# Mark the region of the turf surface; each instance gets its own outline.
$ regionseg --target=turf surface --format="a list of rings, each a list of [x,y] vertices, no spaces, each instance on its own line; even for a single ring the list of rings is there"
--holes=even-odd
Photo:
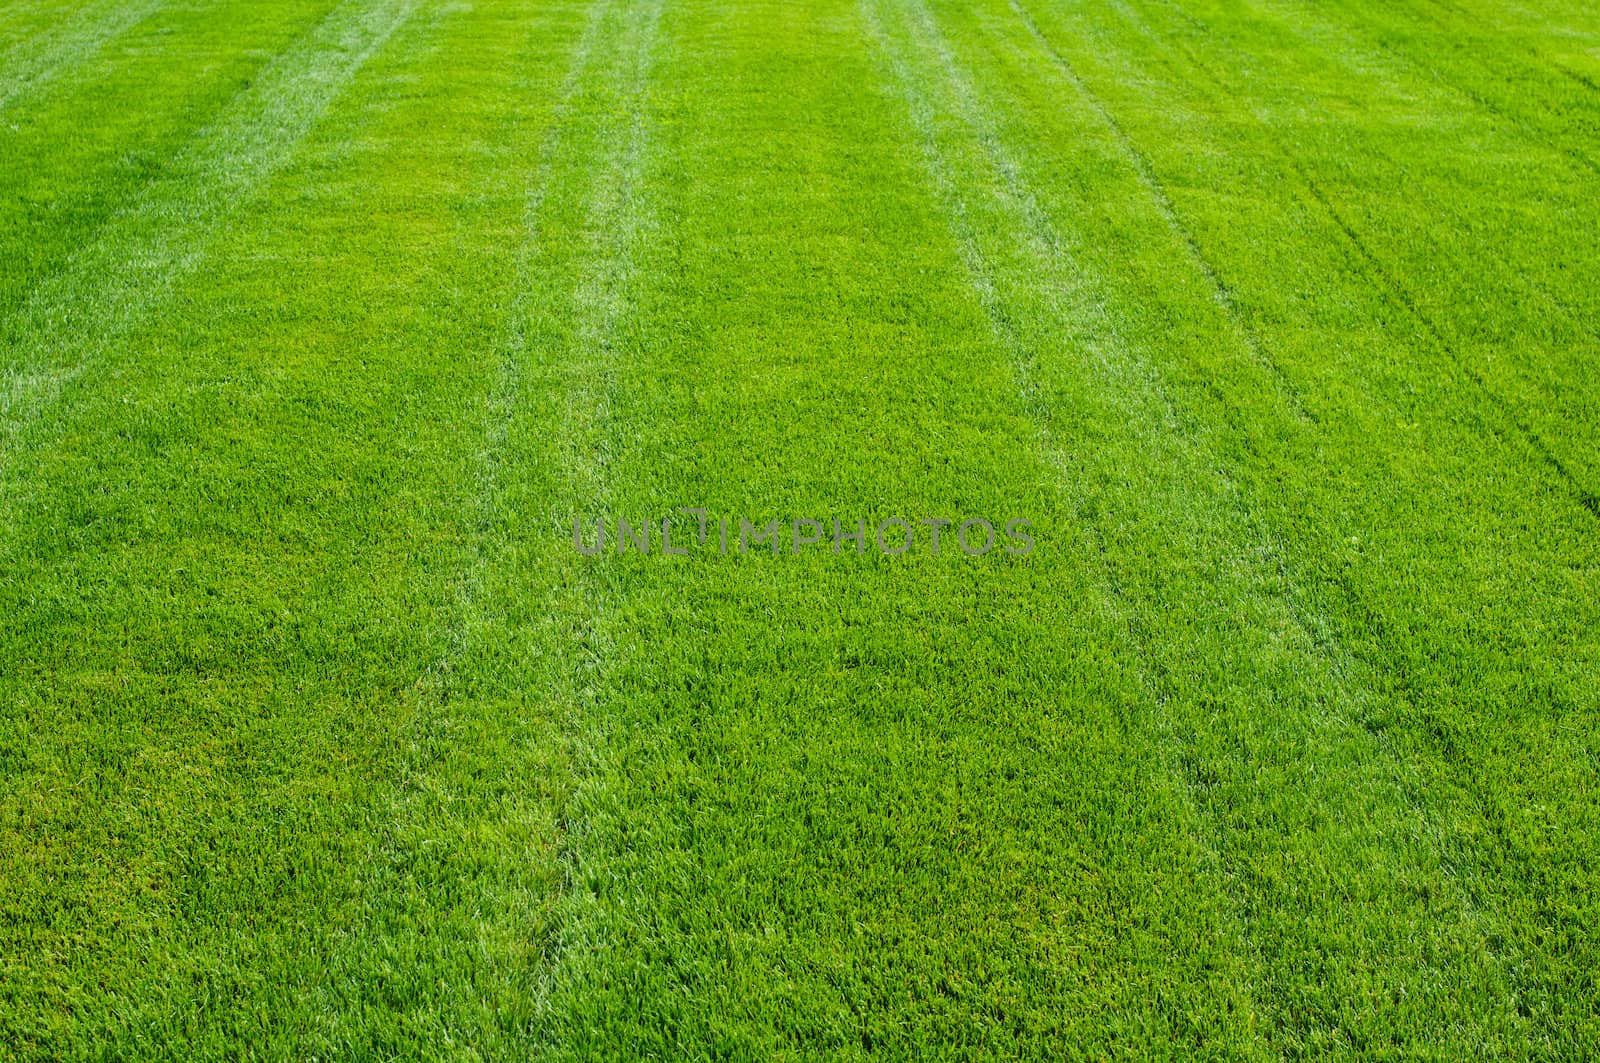
[[[1600,14],[1579,0],[750,0],[16,0],[0,17],[0,1058],[343,1058],[1594,1057],[1600,1046]],[[1031,520],[1032,552],[932,550],[929,519]],[[617,552],[617,519],[652,526],[651,552]],[[885,552],[874,531],[895,516],[913,525],[913,549]],[[609,526],[603,555],[574,548],[573,519]],[[739,520],[782,537],[739,550]],[[688,555],[662,553],[661,518]]]

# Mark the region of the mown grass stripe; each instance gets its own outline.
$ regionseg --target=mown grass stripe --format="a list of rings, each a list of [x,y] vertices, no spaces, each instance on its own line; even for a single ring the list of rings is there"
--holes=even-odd
[[[1583,55],[1582,49],[1600,39],[1600,22],[1595,21],[1593,7],[1583,4],[1547,3],[1534,8],[1518,3],[1495,3],[1488,6],[1433,0],[1425,0],[1416,13],[1417,18],[1431,13],[1430,23],[1444,33],[1452,46],[1459,38],[1472,41],[1486,37],[1499,42],[1503,51],[1522,45],[1522,53],[1581,88],[1600,95],[1600,83],[1591,75],[1573,69],[1564,62]],[[1546,55],[1545,50],[1562,47],[1562,57]],[[1594,57],[1591,51],[1587,57],[1592,65]]]
[[[916,4],[909,16],[939,65],[939,74],[953,98],[953,115],[937,114],[898,42],[885,32],[870,0],[863,5],[869,34],[884,51],[898,92],[903,96],[931,181],[959,246],[965,266],[999,344],[1012,361],[1025,405],[1038,428],[1041,448],[1057,476],[1055,488],[1070,497],[1069,509],[1079,521],[1077,532],[1092,547],[1104,609],[1119,620],[1113,629],[1124,636],[1119,647],[1148,688],[1154,679],[1126,597],[1130,589],[1117,572],[1110,545],[1087,498],[1076,489],[1077,472],[1052,434],[1051,425],[1060,415],[1053,400],[1060,395],[1038,351],[1023,333],[1032,307],[1020,306],[1009,277],[1000,278],[980,247],[977,226],[1005,216],[1008,225],[997,234],[1019,247],[1032,247],[1033,283],[1041,291],[1070,293],[1068,300],[1042,299],[1063,317],[1050,330],[1070,353],[1111,376],[1127,396],[1153,396],[1163,421],[1174,415],[1157,382],[1133,365],[1112,366],[1124,341],[1080,263],[1073,261],[1018,167],[977,110],[979,106],[926,9]],[[1226,950],[1243,955],[1250,948],[1242,904],[1229,884],[1228,862],[1214,838],[1198,838],[1211,855],[1199,872],[1208,889],[1222,896],[1233,892],[1236,910],[1221,936]],[[1191,810],[1199,810],[1198,783],[1184,767],[1183,740],[1168,714],[1157,712],[1152,754],[1163,759],[1175,778],[1185,778]],[[969,169],[961,182],[953,171],[944,143],[965,138],[947,133],[950,120],[961,123],[982,151],[1000,189],[983,187]],[[1228,1029],[1221,1037],[1243,1052],[1257,1048],[1255,988],[1245,983],[1238,1029]],[[1199,253],[1191,235],[1178,224],[1163,191],[1149,179],[1140,155],[1132,162],[1174,235],[1195,255]],[[1224,307],[1227,293],[1203,258],[1196,260]],[[979,196],[992,201],[977,206]]]
[[[1011,9],[1052,61],[1110,131],[1139,174],[1141,181],[1157,205],[1166,224],[1183,242],[1191,258],[1212,288],[1215,298],[1225,309],[1253,357],[1271,372],[1284,394],[1284,400],[1298,418],[1312,418],[1266,347],[1258,330],[1239,310],[1232,292],[1179,214],[1169,194],[1144,153],[1128,136],[1106,105],[1079,76],[1068,59],[1044,37],[1027,8],[1018,0],[1010,0]]]
[[[620,429],[613,408],[615,390],[635,371],[640,353],[629,320],[637,311],[638,260],[641,243],[651,231],[653,205],[645,183],[654,132],[651,93],[657,77],[663,2],[626,3],[615,65],[609,69],[588,130],[592,153],[583,197],[569,206],[577,257],[569,268],[576,282],[570,289],[550,284],[551,273],[535,267],[528,272],[530,291],[538,292],[518,317],[515,347],[532,360],[527,383],[531,414],[558,426],[544,460],[555,463],[554,490],[541,498],[533,528],[558,554],[559,589],[550,611],[563,638],[552,640],[548,651],[561,675],[558,696],[546,703],[557,719],[570,775],[562,793],[556,823],[561,882],[533,998],[536,1016],[531,1043],[551,1047],[556,1022],[552,1000],[593,958],[593,896],[582,886],[591,864],[589,818],[608,802],[616,762],[611,733],[615,723],[600,696],[622,656],[634,651],[614,625],[620,603],[618,586],[587,567],[571,552],[570,521],[610,509],[615,497],[611,439]],[[548,207],[543,191],[533,204],[536,238],[531,263],[549,259],[549,221],[536,215]]]
[[[1458,420],[1459,390],[1438,384],[1425,364],[1385,358],[1363,338],[1363,319],[1374,309],[1344,273],[1326,268],[1313,235],[1282,221],[1281,184],[1269,184],[1221,212],[1189,186],[1189,210],[1198,210],[1207,240],[1225,248],[1224,259],[1251,281],[1246,289],[1285,338],[1308,326],[1337,337],[1356,357],[1342,374],[1322,376],[1324,418],[1314,447],[1284,448],[1279,427],[1242,400],[1244,473],[1264,487],[1256,496],[1304,576],[1302,587],[1390,696],[1364,724],[1400,750],[1428,782],[1428,802],[1459,827],[1465,857],[1487,906],[1504,914],[1499,948],[1528,1011],[1529,1036],[1585,1037],[1573,1027],[1571,968],[1593,943],[1573,929],[1594,900],[1577,877],[1595,849],[1589,805],[1552,780],[1582,778],[1586,756],[1563,722],[1585,714],[1596,659],[1588,628],[1593,598],[1575,590],[1595,572],[1593,545],[1578,533],[1587,522],[1564,492],[1550,499],[1522,488],[1541,469],[1515,443],[1475,433],[1476,420]],[[1090,48],[1103,84],[1138,82],[1164,109],[1138,111],[1141,136],[1160,145],[1160,165],[1180,173],[1195,136],[1230,145],[1232,155],[1255,152],[1228,127],[1199,124],[1208,103],[1186,98],[1194,79],[1169,66],[1171,52],[1134,51],[1134,41],[1092,25],[1077,24],[1079,54]],[[1336,293],[1313,304],[1325,321],[1269,293],[1271,267],[1245,267],[1275,246]],[[1406,401],[1394,392],[1438,395],[1426,410],[1413,404],[1403,418],[1438,417],[1430,433],[1449,440],[1448,446],[1415,448],[1401,461],[1383,455],[1408,443],[1371,410]],[[1522,934],[1530,904],[1573,945],[1553,971],[1526,962],[1541,947]],[[1548,860],[1554,840],[1518,810],[1554,802],[1563,809],[1562,845],[1570,859]],[[1288,368],[1313,381],[1321,347],[1297,344]],[[1463,519],[1444,523],[1425,517],[1438,495],[1461,499]],[[1178,367],[1207,365],[1204,352],[1175,346]],[[1550,626],[1528,632],[1516,618],[1533,612],[1548,618]],[[1440,540],[1454,543],[1449,561],[1418,544]],[[1551,653],[1568,663],[1555,675],[1538,663]],[[1526,774],[1522,757],[1536,758],[1542,782]],[[1380,559],[1365,550],[1374,541],[1386,543]],[[1308,483],[1337,484],[1351,482],[1326,494]],[[1365,555],[1335,560],[1356,543]],[[1408,514],[1404,533],[1395,532],[1396,513]],[[1438,470],[1413,482],[1418,465]],[[1432,530],[1422,533],[1408,521],[1426,520]]]
[[[612,658],[598,706],[611,721],[605,782],[584,815],[585,960],[554,986],[548,1044],[553,1055],[582,1058],[621,1043],[637,1054],[823,1052],[846,1058],[915,1053],[919,1046],[1042,1054],[1050,1043],[1110,1044],[1141,1031],[1222,1038],[1237,1025],[1196,1003],[1230,996],[1239,967],[1211,939],[1212,897],[1192,887],[1196,854],[1164,780],[1116,710],[1130,694],[1110,662],[1066,648],[1108,626],[1085,602],[1082,571],[1031,445],[1033,437],[946,236],[933,221],[914,150],[885,95],[854,4],[738,6],[707,3],[676,11],[664,84],[684,87],[661,106],[661,237],[647,245],[641,344],[650,356],[615,389],[612,512],[639,517],[693,501],[734,516],[973,511],[1025,505],[1052,534],[1038,568],[925,557],[916,560],[808,554],[590,559],[620,589],[611,597],[635,649]],[[1203,945],[1164,977],[1145,961],[1179,934],[1177,910],[1207,927]],[[981,678],[952,665],[968,658],[989,662]]]
[[[596,667],[597,617],[584,611],[587,582],[574,576],[562,519],[547,516],[569,497],[603,495],[603,477],[588,453],[604,434],[604,401],[580,382],[612,372],[603,366],[626,277],[627,231],[617,199],[638,159],[638,133],[619,135],[640,93],[656,11],[600,0],[587,6],[562,79],[536,122],[517,114],[512,159],[521,197],[501,308],[488,349],[492,371],[479,413],[463,542],[438,658],[429,667],[418,712],[405,734],[406,758],[377,820],[364,923],[342,952],[335,1006],[355,1031],[379,983],[385,999],[402,1001],[416,1027],[502,1055],[539,1036],[545,984],[562,958],[562,807],[570,801],[575,719],[584,673]],[[452,971],[451,992],[440,997],[433,982],[440,970]],[[500,781],[486,794],[471,785],[481,774]],[[513,96],[526,96],[535,86],[518,83]]]
[[[520,204],[502,183],[516,160],[491,150],[539,96],[568,22],[559,7],[496,3],[437,6],[402,29],[216,241],[216,267],[182,282],[177,312],[149,320],[128,336],[129,363],[88,383],[77,402],[56,411],[58,437],[29,472],[45,504],[17,516],[27,538],[4,562],[8,654],[49,668],[50,679],[6,674],[2,741],[10,767],[0,812],[7,894],[4,927],[30,949],[8,947],[0,1038],[41,1059],[90,1055],[96,1042],[135,1046],[142,1058],[191,1058],[247,1043],[264,1055],[392,1054],[398,1046],[473,1033],[470,1007],[394,1010],[399,988],[381,939],[353,962],[342,938],[362,926],[363,884],[404,755],[406,717],[435,707],[417,681],[439,657],[461,527],[460,474],[479,443],[472,434],[492,359],[487,313],[511,286],[499,251],[506,199],[513,247]],[[77,964],[94,963],[128,989],[118,1005],[83,1019],[85,991],[71,980]],[[479,763],[430,781],[496,800]],[[19,590],[12,573],[53,588],[42,599]],[[431,844],[409,866],[427,873]],[[92,637],[58,637],[81,621]],[[505,92],[523,78],[531,99]]]
[[[1183,717],[1194,711],[1192,684],[1174,684],[1171,669],[1189,650],[1166,643],[1165,629],[1148,621],[1147,585],[1116,558],[1116,540],[1127,534],[1093,529],[1095,511],[1079,496],[1074,509],[1090,523],[1109,600],[1127,620],[1127,655],[1135,662],[1150,703],[1166,707],[1156,713],[1162,757],[1178,777],[1187,777],[1191,797],[1203,810],[1201,822],[1217,836],[1220,887],[1233,897],[1238,922],[1264,970],[1255,992],[1270,1017],[1260,1029],[1268,1052],[1282,1050],[1301,1037],[1300,1020],[1276,1007],[1281,992],[1268,978],[1287,961],[1284,915],[1296,911],[1326,927],[1346,918],[1358,928],[1394,899],[1387,892],[1365,901],[1359,914],[1341,906],[1313,917],[1309,892],[1291,901],[1263,883],[1246,886],[1264,854],[1237,824],[1238,812],[1214,801],[1215,778],[1245,767],[1207,758],[1206,742]],[[949,159],[973,159],[952,134],[949,148],[941,149],[939,130],[950,130],[950,121],[926,113],[927,103],[912,98],[936,177],[949,199],[948,213],[967,246],[968,259],[1005,345],[1029,361],[1039,360],[1028,344],[1073,334],[1074,327],[1058,318],[1073,304],[1045,298],[1023,300],[1018,283],[1057,289],[1083,283],[1070,277],[1087,269],[1085,262],[1061,261],[1060,255],[1073,241],[1036,235],[1048,221],[1015,205],[1037,203],[1020,172],[983,115],[931,21],[912,15],[909,20],[929,39],[925,45],[950,81],[951,105],[984,153],[1011,206],[982,207],[971,199],[985,184],[975,173],[957,183],[948,174]],[[1407,797],[1419,784],[1408,768],[1353,723],[1379,699],[1355,677],[1362,673],[1341,646],[1327,643],[1322,620],[1308,623],[1296,614],[1292,593],[1249,609],[1275,642],[1283,638],[1285,622],[1301,630],[1281,652],[1293,653],[1295,682],[1273,700],[1278,730],[1296,733],[1287,743],[1315,748],[1318,763],[1361,763],[1357,779],[1341,781],[1363,796],[1354,799],[1384,835],[1419,838],[1438,832],[1440,826]],[[1230,560],[1223,572],[1177,596],[1170,587],[1162,595],[1166,609],[1202,628],[1275,583],[1281,562],[1258,519],[1239,509],[1248,503],[1216,473],[1206,431],[1190,416],[1176,420],[1198,439],[1182,444],[1143,439],[1157,464],[1179,464],[1178,480],[1201,527],[1175,526],[1167,548],[1205,558],[1220,552]],[[1138,388],[1151,389],[1158,423],[1174,421],[1169,401],[1143,374],[1122,372],[1108,378],[1105,387],[1123,406]],[[1033,246],[1041,250],[1022,257],[1027,264],[996,283],[978,242],[981,231],[1003,248]],[[1462,934],[1483,933],[1468,896],[1461,892],[1431,915],[1440,919],[1447,908]],[[1307,806],[1338,808],[1352,798],[1322,791],[1302,795]],[[1258,706],[1225,716],[1229,729],[1270,710]],[[1382,930],[1354,947],[1392,949],[1397,944]],[[1432,860],[1418,851],[1419,866],[1390,872],[1400,879],[1427,873]],[[1164,496],[1141,504],[1165,506],[1169,525],[1182,503]],[[1137,424],[1151,417],[1135,405],[1121,414],[1120,423]],[[1059,359],[1045,359],[1046,384],[1063,371]],[[1112,332],[1109,354],[1125,359],[1124,342]],[[1229,641],[1263,638],[1262,634],[1235,631]],[[1386,968],[1385,977],[1400,976],[1405,968],[1398,964]],[[1109,373],[1098,357],[1087,364]],[[1123,501],[1137,513],[1141,502]],[[1455,976],[1474,978],[1470,967]],[[995,222],[1010,213],[1009,225]]]
[[[1553,379],[1541,379],[1534,366],[1517,366],[1524,387],[1509,389],[1479,366],[1494,363],[1498,350],[1486,350],[1469,325],[1464,328],[1454,323],[1451,301],[1430,312],[1398,271],[1386,263],[1385,245],[1393,245],[1379,229],[1370,239],[1361,233],[1351,211],[1342,210],[1312,173],[1304,152],[1293,151],[1259,103],[1252,101],[1248,90],[1179,39],[1174,49],[1215,88],[1216,99],[1234,101],[1260,128],[1294,177],[1333,222],[1376,288],[1402,313],[1411,316],[1431,339],[1437,351],[1454,363],[1469,383],[1488,397],[1504,434],[1521,439],[1588,512],[1596,514],[1597,488],[1584,442],[1590,435],[1583,414],[1550,417],[1538,409],[1548,401],[1579,412],[1594,404],[1583,374],[1569,371]],[[1499,306],[1524,306],[1530,295],[1549,309],[1574,333],[1577,350],[1565,356],[1569,363],[1581,358],[1582,349],[1595,349],[1600,332],[1560,298],[1525,261],[1506,261],[1503,248],[1516,246],[1492,230],[1476,237],[1475,210],[1461,211],[1447,195],[1433,208],[1447,220],[1448,231],[1467,233],[1470,246],[1452,262],[1458,272],[1493,278]],[[1535,319],[1521,324],[1524,335],[1538,331],[1536,342],[1549,345],[1542,335],[1550,326]],[[1181,21],[1203,32],[1206,27],[1191,14],[1164,4]],[[1529,386],[1537,388],[1538,405],[1517,401]],[[1345,57],[1359,53],[1349,45],[1325,50]],[[1385,154],[1375,146],[1362,154],[1366,160],[1383,159]],[[1429,256],[1436,262],[1441,256],[1436,245]],[[1390,160],[1392,172],[1402,171],[1400,163]],[[1352,210],[1360,213],[1362,204],[1356,199]],[[1532,406],[1536,420],[1522,412]]]
[[[286,161],[289,153],[364,63],[414,11],[417,0],[348,0],[275,61],[185,151],[169,174],[129,205],[57,274],[40,283],[4,330],[4,376],[0,380],[0,440],[5,457],[0,466],[0,498],[11,494],[17,456],[25,447],[24,436],[42,412],[137,321],[169,298],[176,281],[198,268],[217,224]]]
[[[121,45],[76,68],[59,90],[14,109],[0,125],[0,335],[5,335],[15,312],[37,285],[95,239],[100,227],[142,193],[274,56],[334,7],[334,0],[295,0],[240,11],[226,4],[163,7],[128,34]],[[118,100],[118,109],[107,110],[106,99]]]
[[[78,8],[70,17],[50,23],[42,32],[15,43],[0,55],[0,118],[11,107],[27,97],[44,91],[66,72],[84,63],[101,51],[111,41],[146,19],[163,4],[166,0],[147,0],[132,4],[124,0],[102,0]]]

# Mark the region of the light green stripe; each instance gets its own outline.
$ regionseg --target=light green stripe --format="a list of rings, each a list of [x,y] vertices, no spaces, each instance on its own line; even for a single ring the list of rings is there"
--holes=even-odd
[[[161,6],[166,0],[147,0],[143,3],[125,3],[120,0],[104,0],[98,4],[87,5],[65,20],[38,34],[13,44],[0,58],[0,114],[27,96],[41,92],[65,73],[91,59],[112,40],[142,22]]]
[[[4,339],[4,370],[0,386],[0,498],[9,493],[16,454],[32,424],[56,401],[66,386],[114,348],[115,342],[169,297],[179,279],[200,267],[217,226],[287,161],[296,146],[363,65],[413,12],[419,0],[348,0],[280,56],[179,156],[169,177],[148,187],[142,196],[108,222],[97,240],[72,258],[60,272],[40,283],[17,313]]]

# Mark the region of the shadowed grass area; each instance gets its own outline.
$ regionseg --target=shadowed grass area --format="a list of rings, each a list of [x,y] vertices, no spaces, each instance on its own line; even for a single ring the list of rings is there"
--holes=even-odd
[[[1583,4],[980,0],[363,0],[28,3],[0,10],[0,1045],[15,1058],[1583,1057],[1599,1050],[1600,473],[1594,376],[1600,27]],[[954,537],[964,519],[1028,519],[1035,549],[969,555]],[[874,531],[892,517],[911,525],[913,549],[884,551]],[[573,519],[609,528],[599,556],[574,548]],[[651,528],[650,552],[618,550],[617,519]],[[740,550],[741,517],[778,540]]]

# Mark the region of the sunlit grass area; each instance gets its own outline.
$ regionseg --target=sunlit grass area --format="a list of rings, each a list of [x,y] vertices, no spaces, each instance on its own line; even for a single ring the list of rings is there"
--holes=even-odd
[[[1577,0],[17,0],[0,6],[0,1059],[1591,1058],[1600,1047],[1600,14]]]

